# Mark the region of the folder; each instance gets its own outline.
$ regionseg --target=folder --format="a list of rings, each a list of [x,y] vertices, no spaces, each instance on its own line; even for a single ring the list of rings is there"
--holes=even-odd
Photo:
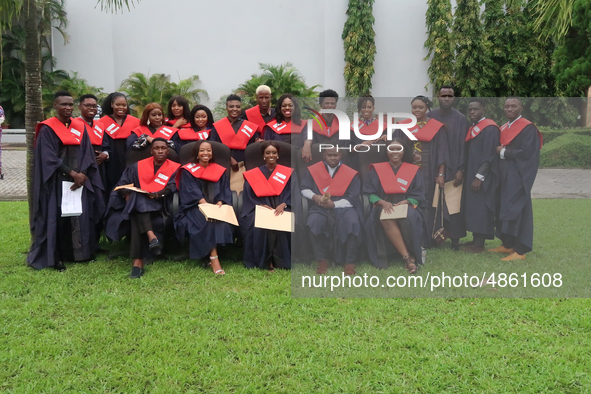
[[[203,204],[199,204],[199,209],[206,219],[212,219],[226,222],[231,224],[237,226],[239,225],[234,211],[232,206],[225,204],[219,206],[216,204],[205,203]]]
[[[149,194],[149,192],[148,192],[136,187],[132,184],[128,184],[126,185],[122,185],[118,186],[113,189],[115,191],[122,189],[124,189],[137,192],[140,193]]]
[[[456,214],[460,212],[461,206],[462,195],[463,185],[458,186],[457,188],[453,186],[453,181],[445,182],[444,189],[444,197],[448,211],[450,215]],[[434,208],[438,207],[439,199],[440,187],[436,184],[435,188],[432,206]]]
[[[74,184],[73,182],[63,181],[62,184],[61,214],[61,217],[75,217],[79,216],[83,213],[82,202],[82,198],[83,186],[77,189],[72,191],[71,188]]]
[[[393,219],[397,219],[406,218],[408,213],[408,204],[403,204],[392,207],[394,208],[394,212],[388,214],[383,209],[380,215],[380,220]]]
[[[295,216],[293,212],[284,211],[281,215],[275,217],[274,209],[269,209],[257,204],[255,211],[255,227],[260,228],[279,231],[294,232],[295,230]]]

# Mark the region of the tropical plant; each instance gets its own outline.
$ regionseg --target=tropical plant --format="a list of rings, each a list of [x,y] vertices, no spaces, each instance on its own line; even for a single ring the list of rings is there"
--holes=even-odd
[[[345,59],[346,64],[344,69],[345,85],[346,94],[351,97],[357,97],[370,93],[372,85],[371,79],[375,72],[374,65],[374,61],[376,52],[375,39],[375,33],[373,27],[375,20],[373,13],[373,6],[374,0],[349,0],[347,12],[346,13],[348,17],[343,30],[342,37],[344,45]]]
[[[576,15],[575,6],[576,0],[540,0],[535,2],[534,7],[534,11],[536,18],[534,26],[536,30],[540,33],[540,37],[544,39],[553,38],[557,41],[561,41],[564,36],[566,35],[573,23],[573,14]]]
[[[443,85],[454,83],[454,44],[452,38],[451,29],[453,22],[452,9],[450,0],[428,0],[428,7],[426,15],[426,21],[428,37],[423,46],[428,50],[428,55],[422,60],[430,60],[428,71],[430,82],[436,89]],[[428,86],[425,86],[426,91]]]
[[[573,15],[572,24],[563,40],[554,53],[554,57],[555,63],[553,69],[556,79],[559,91],[568,96],[586,96],[588,90],[591,85],[591,0],[577,0],[573,7],[572,13]]]
[[[305,78],[299,74],[298,70],[290,62],[276,66],[259,62],[259,66],[262,71],[259,75],[253,74],[251,78],[237,88],[234,92],[242,97],[244,106],[251,106],[256,105],[256,88],[261,85],[266,85],[270,87],[272,91],[272,104],[274,105],[279,97],[285,93],[289,93],[297,97],[313,97],[317,95],[316,89],[321,85],[306,86]]]
[[[135,72],[122,82],[119,89],[127,93],[131,111],[137,116],[141,116],[143,110],[146,105],[152,102],[160,103],[165,109],[170,98],[178,94],[185,97],[193,104],[201,101],[201,96],[208,97],[206,91],[202,89],[197,89],[193,86],[199,82],[199,77],[195,75],[183,80],[178,83],[170,82],[170,76],[163,74],[154,74],[150,76],[137,72]]]

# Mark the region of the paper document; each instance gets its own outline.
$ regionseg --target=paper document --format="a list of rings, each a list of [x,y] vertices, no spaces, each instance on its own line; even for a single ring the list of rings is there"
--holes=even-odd
[[[136,187],[132,184],[126,184],[128,185],[123,185],[115,187],[113,190],[118,191],[116,190],[124,189],[141,193],[149,194],[149,192],[143,190]]]
[[[450,181],[445,183],[444,188],[444,197],[447,208],[450,215],[456,214],[460,212],[462,196],[463,185],[458,186],[457,188],[452,185],[454,181]],[[440,198],[440,189],[438,185],[436,185],[435,188],[433,200],[432,207],[437,208]]]
[[[233,208],[232,206],[226,204],[219,206],[215,204],[206,203],[204,204],[199,204],[199,209],[205,217],[207,219],[213,219],[226,222],[237,226],[239,225]]]
[[[444,195],[447,208],[450,215],[456,214],[460,212],[461,207],[462,193],[463,185],[458,186],[457,188],[453,186],[453,181],[445,183],[444,190]]]
[[[383,209],[380,215],[380,220],[393,219],[398,219],[405,218],[407,217],[408,209],[408,204],[400,204],[402,205],[394,206],[394,212],[389,214],[387,214]]]
[[[82,213],[82,198],[83,186],[73,191],[72,192],[71,188],[74,184],[73,182],[63,181],[62,184],[61,215],[63,217],[71,217],[80,216]]]
[[[295,216],[293,212],[284,211],[281,215],[275,217],[274,209],[269,209],[259,205],[257,205],[255,209],[255,227],[273,230],[291,232],[295,232]]]

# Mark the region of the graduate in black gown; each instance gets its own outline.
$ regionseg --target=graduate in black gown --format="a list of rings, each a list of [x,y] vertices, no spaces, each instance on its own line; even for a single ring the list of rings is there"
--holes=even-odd
[[[220,206],[224,204],[232,206],[232,196],[229,184],[229,177],[226,173],[226,168],[215,163],[211,144],[204,140],[200,140],[193,146],[191,162],[183,167],[178,171],[176,180],[180,198],[180,204],[178,213],[175,217],[174,224],[178,240],[182,242],[189,236],[191,259],[200,259],[206,256],[210,259],[212,268],[215,274],[225,274],[220,264],[217,246],[233,243],[233,233],[229,223],[221,221],[208,221],[200,210],[198,205],[208,203]]]
[[[244,179],[243,204],[240,215],[240,228],[242,232],[244,241],[244,263],[247,268],[258,268],[270,270],[277,268],[291,269],[291,233],[258,228],[254,227],[255,217],[255,206],[260,205],[274,210],[275,215],[280,215],[287,211],[292,211],[292,190],[299,190],[299,186],[291,168],[276,164],[280,153],[278,144],[274,141],[265,141],[262,145],[262,153],[266,165],[244,172]]]
[[[144,108],[139,126],[132,130],[131,134],[127,139],[127,154],[133,151],[142,151],[150,149],[150,145],[155,138],[162,138],[167,141],[168,147],[176,152],[170,158],[176,160],[178,157],[178,153],[179,149],[173,140],[179,130],[165,124],[164,125],[163,107],[158,103],[150,103]]]
[[[309,130],[307,130],[302,136],[302,156],[306,162],[312,160],[312,154],[311,147],[315,144],[330,144],[336,146],[349,146],[350,141],[342,140],[339,139],[339,123],[338,119],[334,114],[327,113],[321,115],[326,122],[326,126],[321,122],[320,126],[317,122],[313,122],[313,128],[312,138],[308,139]],[[327,89],[319,94],[319,102],[321,109],[336,109],[339,97],[337,92],[331,89]]]
[[[387,138],[387,123],[385,118],[382,119],[382,133],[378,135],[378,131],[380,122],[378,116],[374,114],[375,106],[375,99],[370,95],[366,95],[359,98],[357,107],[359,116],[357,126],[359,133],[366,136],[375,136],[370,140],[361,139],[357,136],[354,129],[355,125],[352,123],[351,132],[351,137],[353,146],[360,145],[358,144],[367,145],[381,143],[385,143]]]
[[[148,193],[143,193],[126,189],[114,190],[111,194],[106,216],[106,236],[112,240],[119,240],[130,233],[130,256],[133,262],[130,278],[140,278],[144,273],[144,259],[152,261],[162,252],[165,230],[170,219],[170,208],[172,195],[176,190],[175,176],[180,164],[167,159],[169,152],[166,139],[156,138],[152,141],[150,149],[153,156],[128,166],[124,172],[117,186],[130,184]]]
[[[413,164],[420,166],[423,179],[424,197],[426,201],[425,212],[429,239],[438,228],[442,227],[440,211],[436,211],[432,206],[435,187],[444,187],[446,175],[446,164],[449,160],[448,156],[449,152],[445,127],[441,122],[428,117],[428,111],[432,106],[432,102],[424,96],[416,96],[411,103],[412,114],[417,118],[417,125],[410,130],[419,141],[412,141],[401,130],[395,130],[393,136],[397,138],[403,138],[411,147],[413,154]],[[444,221],[450,218],[444,201]],[[430,246],[435,245],[434,241],[429,241]]]
[[[167,110],[167,116],[163,123],[166,125],[172,127],[176,129],[187,128],[191,128],[190,121],[190,114],[189,103],[187,99],[181,96],[172,96],[168,103]]]
[[[422,248],[427,241],[424,210],[425,204],[422,171],[418,166],[411,164],[412,160],[411,150],[403,139],[394,138],[388,146],[388,162],[372,164],[363,186],[363,193],[367,195],[373,207],[366,223],[368,253],[371,261],[377,268],[388,268],[388,262],[395,251],[402,257],[405,263],[405,268],[411,273],[416,272],[418,265],[422,263]],[[392,212],[394,206],[408,204],[407,218],[379,220],[383,210],[387,213]]]
[[[473,232],[473,241],[463,249],[474,254],[484,252],[485,239],[494,239],[494,232],[496,212],[496,199],[499,182],[499,158],[495,148],[500,145],[500,130],[494,121],[485,118],[486,103],[483,99],[475,98],[470,101],[468,108],[469,117],[472,124],[466,136],[466,167],[465,176],[467,187],[464,193],[464,206],[466,229]]]
[[[297,101],[291,94],[283,94],[278,100],[275,110],[275,118],[268,122],[264,129],[262,138],[265,140],[276,140],[289,143],[299,149],[301,145],[301,140],[306,131],[306,123],[301,120],[301,110]]]
[[[525,260],[525,254],[531,251],[533,246],[533,212],[531,198],[531,191],[538,170],[540,151],[543,142],[542,135],[534,124],[521,116],[523,108],[520,98],[508,98],[504,106],[504,112],[508,122],[501,127],[500,145],[496,149],[500,159],[500,206],[499,219],[500,223],[497,229],[497,234],[504,244],[490,251],[510,254],[502,261]]]
[[[325,274],[329,266],[328,259],[332,256],[337,264],[344,266],[345,275],[355,275],[355,263],[359,256],[359,247],[362,237],[362,230],[361,182],[357,172],[341,162],[343,156],[335,147],[323,151],[324,160],[308,167],[301,184],[302,195],[309,200],[309,208],[306,223],[309,230],[309,238],[317,264],[317,274]]]
[[[200,140],[208,140],[211,133],[214,121],[213,116],[209,108],[203,105],[196,105],[191,111],[189,115],[189,127],[179,129],[177,133],[173,136],[173,140],[178,151],[180,153],[181,148],[185,145]]]
[[[132,130],[139,126],[139,119],[129,114],[127,100],[124,94],[119,92],[115,92],[108,95],[103,102],[102,108],[104,116],[99,120],[103,133],[103,151],[107,153],[108,157],[105,166],[107,182],[105,186],[105,190],[110,193],[120,179],[123,172],[126,167],[127,139],[131,134]]]
[[[245,152],[246,147],[256,141],[260,135],[258,131],[259,126],[251,121],[245,120],[240,118],[241,110],[241,99],[239,95],[232,94],[227,97],[226,102],[226,108],[228,116],[214,123],[209,139],[218,142],[222,143],[231,149],[231,179],[230,177],[231,190],[239,192],[243,190],[243,180]]]
[[[429,112],[428,116],[444,124],[445,126],[449,152],[447,164],[445,182],[454,181],[453,186],[458,187],[464,184],[465,154],[465,142],[466,136],[469,126],[466,116],[453,107],[455,100],[455,93],[452,85],[445,85],[440,88],[438,97],[439,101],[439,108],[434,109]],[[449,220],[445,220],[444,225],[452,242],[451,247],[455,250],[459,250],[459,239],[466,236],[465,223],[462,209],[460,212],[449,216]]]
[[[60,91],[54,95],[54,107],[58,115],[38,124],[36,134],[33,181],[32,214],[31,232],[33,237],[33,243],[27,258],[28,265],[36,269],[51,267],[61,271],[65,270],[64,261],[85,261],[90,260],[98,247],[98,240],[95,231],[104,211],[103,188],[90,139],[84,127],[79,130],[72,127],[73,98],[68,92]],[[78,216],[61,217],[62,182],[73,182],[71,190],[82,188],[82,214]]]
[[[244,111],[240,116],[240,119],[246,120],[257,125],[257,131],[261,137],[262,136],[265,125],[273,119],[276,115],[276,110],[271,106],[272,96],[272,91],[270,87],[266,85],[259,85],[255,91],[255,96],[257,105]]]

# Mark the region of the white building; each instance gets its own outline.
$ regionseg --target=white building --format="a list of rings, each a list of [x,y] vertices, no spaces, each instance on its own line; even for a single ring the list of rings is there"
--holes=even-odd
[[[133,72],[169,74],[174,82],[197,73],[202,81],[197,87],[208,90],[211,104],[260,71],[257,63],[279,64],[291,61],[305,78],[308,85],[318,84],[324,88],[331,88],[344,96],[344,51],[341,36],[346,18],[347,0],[303,0],[288,2],[273,0],[229,0],[207,1],[189,0],[179,1],[143,0],[128,12],[110,15],[96,7],[96,0],[69,0],[66,5],[69,23],[67,31],[71,37],[70,43],[63,45],[60,37],[55,35],[54,54],[57,59],[57,68],[77,72],[92,85],[102,87],[106,93],[116,90],[122,81]],[[375,0],[374,9],[377,54],[375,60],[372,94],[377,97],[409,97],[425,93],[428,63],[422,60],[426,54],[423,44],[426,38],[425,15],[427,7],[426,1],[404,0]]]

